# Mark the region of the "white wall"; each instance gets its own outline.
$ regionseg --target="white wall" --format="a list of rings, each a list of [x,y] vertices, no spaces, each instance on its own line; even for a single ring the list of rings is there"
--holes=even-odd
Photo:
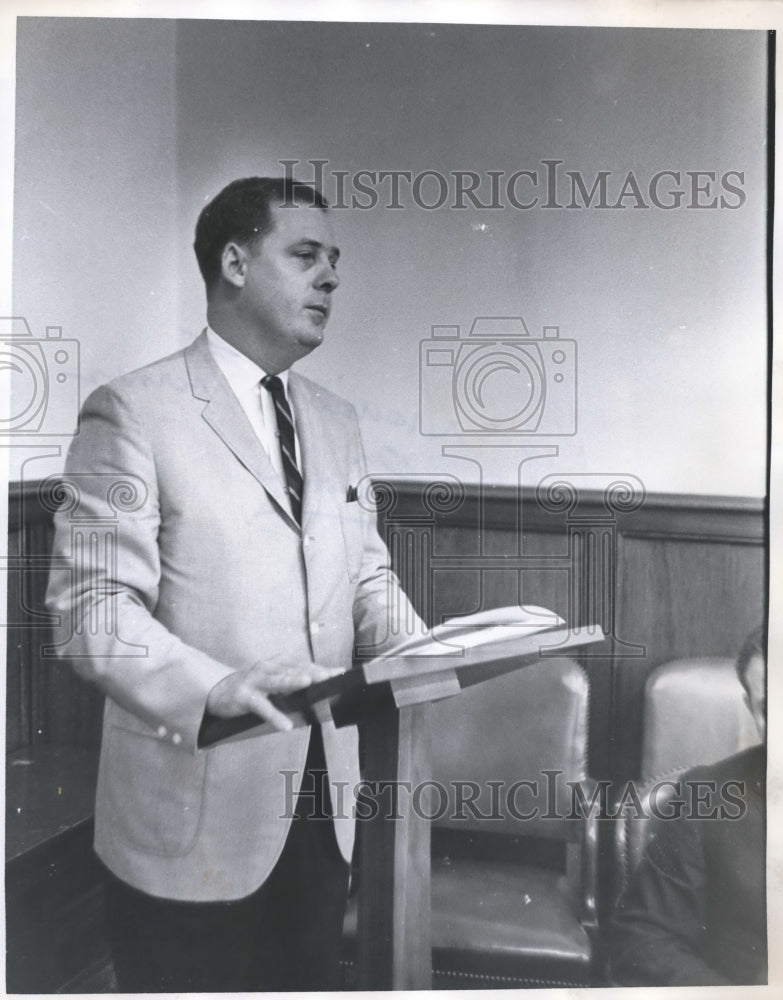
[[[26,318],[36,338],[43,338],[46,325],[61,325],[63,338],[77,338],[81,347],[81,396],[112,377],[181,347],[177,337],[176,161],[175,30],[171,21],[20,18],[18,24],[14,244],[14,313]],[[25,478],[36,478],[62,470],[62,455],[45,456],[64,440],[45,438],[52,446],[25,470]],[[20,457],[36,454],[25,446],[12,458],[11,477],[17,478]],[[18,438],[18,443],[28,446],[34,439]]]
[[[744,170],[746,200],[740,209],[424,210],[403,197],[404,209],[334,212],[343,253],[342,278],[325,344],[301,368],[354,401],[362,415],[370,465],[379,474],[450,472],[475,479],[476,467],[442,456],[440,438],[422,436],[418,430],[419,345],[435,323],[468,326],[475,315],[523,315],[534,336],[550,324],[578,342],[579,422],[576,436],[556,439],[560,456],[525,466],[525,482],[549,472],[632,472],[651,490],[761,496],[764,491],[765,347],[765,35],[761,33],[395,25],[47,21],[22,27],[19,48],[21,119],[17,141],[16,302],[37,328],[54,321],[82,340],[85,388],[183,344],[203,325],[203,292],[190,247],[195,219],[204,201],[235,176],[281,172],[281,159],[327,159],[332,170],[542,171],[541,159],[556,158],[590,182],[598,170],[611,170],[613,192],[631,169],[644,185],[657,170]],[[491,478],[515,482],[516,462],[510,451]]]

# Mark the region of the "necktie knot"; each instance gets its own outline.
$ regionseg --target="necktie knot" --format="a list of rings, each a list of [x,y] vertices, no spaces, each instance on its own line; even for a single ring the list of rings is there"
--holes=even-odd
[[[261,380],[262,386],[272,393],[274,398],[282,392],[284,396],[284,390],[282,380],[276,375],[266,375]]]

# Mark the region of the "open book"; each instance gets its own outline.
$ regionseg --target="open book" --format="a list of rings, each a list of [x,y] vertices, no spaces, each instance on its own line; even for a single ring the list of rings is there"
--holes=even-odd
[[[541,607],[512,605],[478,612],[470,615],[451,618],[432,628],[427,635],[411,637],[400,642],[387,655],[445,655],[485,644],[542,633],[565,624],[564,620],[553,611]]]

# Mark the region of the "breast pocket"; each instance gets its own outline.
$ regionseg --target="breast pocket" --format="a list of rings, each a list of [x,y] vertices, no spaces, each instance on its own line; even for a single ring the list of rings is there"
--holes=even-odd
[[[360,575],[364,552],[363,513],[358,502],[350,502],[342,505],[339,509],[340,519],[346,555],[346,559],[349,579],[353,582],[357,581]]]

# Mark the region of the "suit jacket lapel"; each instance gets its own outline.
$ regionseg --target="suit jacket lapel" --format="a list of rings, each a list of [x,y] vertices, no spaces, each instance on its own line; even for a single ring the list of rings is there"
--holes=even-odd
[[[239,402],[220,371],[209,350],[205,332],[185,350],[185,359],[194,396],[205,401],[206,405],[202,415],[205,420],[237,458],[248,470],[276,503],[287,520],[296,528],[282,484],[264,449],[253,431]]]
[[[299,444],[304,487],[302,522],[303,530],[319,506],[320,486],[328,480],[329,462],[327,451],[328,428],[323,426],[323,414],[319,408],[308,383],[294,372],[289,375],[288,385],[290,399],[293,407]]]

